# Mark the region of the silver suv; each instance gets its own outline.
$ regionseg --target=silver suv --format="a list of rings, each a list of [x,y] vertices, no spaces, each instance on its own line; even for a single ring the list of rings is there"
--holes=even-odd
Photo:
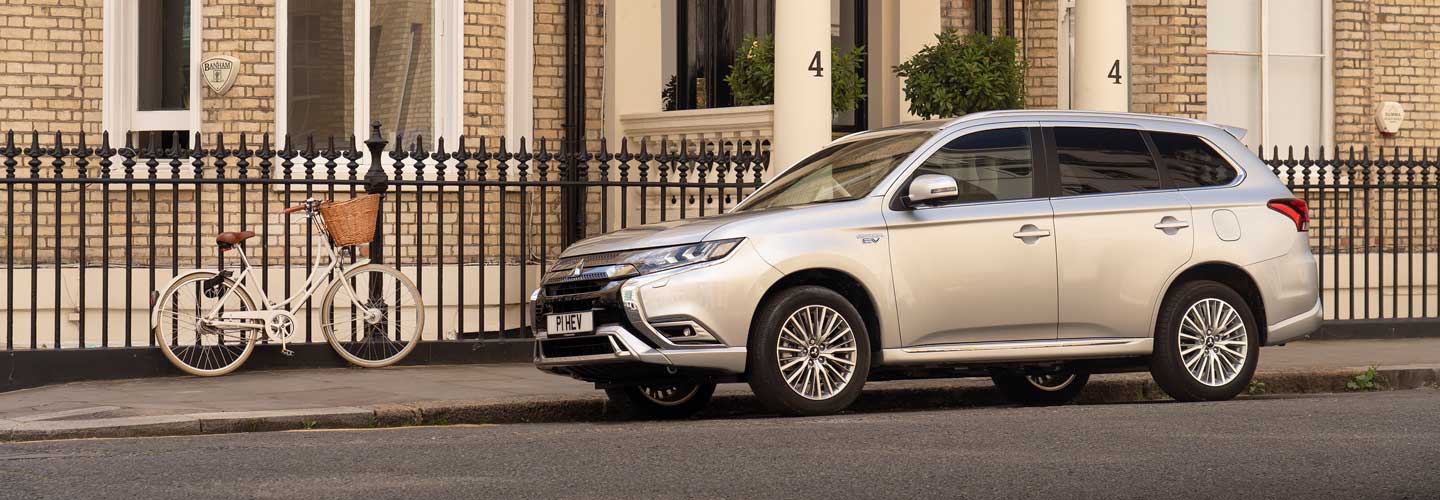
[[[776,176],[727,215],[648,225],[590,238],[567,249],[534,294],[538,368],[597,383],[618,406],[639,417],[683,417],[705,407],[717,383],[746,381],[763,405],[786,416],[838,412],[854,402],[867,379],[926,376],[990,376],[1007,396],[1026,404],[1057,404],[1075,398],[1092,373],[1149,370],[1165,392],[1180,401],[1229,399],[1248,386],[1262,345],[1280,345],[1318,329],[1321,319],[1316,269],[1307,238],[1308,210],[1239,140],[1244,131],[1186,119],[1144,115],[1043,111],[1002,111],[869,131],[842,138]]]

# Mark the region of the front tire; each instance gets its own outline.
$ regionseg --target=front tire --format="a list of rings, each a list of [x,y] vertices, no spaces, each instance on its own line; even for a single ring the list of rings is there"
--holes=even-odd
[[[416,285],[406,276],[391,266],[371,263],[354,268],[344,273],[339,281],[332,284],[321,305],[322,331],[334,350],[343,358],[355,365],[367,368],[377,368],[395,364],[408,355],[417,345],[423,330],[425,312],[423,300]]]
[[[1181,286],[1166,299],[1157,322],[1155,350],[1151,363],[1151,372],[1158,385],[1170,396],[1179,401],[1214,401],[1231,399],[1245,389],[1251,380],[1258,362],[1260,330],[1248,305],[1239,294],[1224,284],[1212,281],[1194,281]]]
[[[1036,406],[1059,405],[1073,401],[1081,392],[1088,381],[1090,374],[1071,371],[1062,371],[1038,375],[996,374],[992,376],[993,382],[1009,400],[1022,404]]]
[[[610,402],[626,419],[649,419],[668,420],[689,418],[707,407],[717,386],[712,383],[677,383],[657,385],[636,385],[607,388],[606,393]]]
[[[801,286],[782,291],[761,306],[763,311],[751,333],[748,354],[748,381],[758,400],[767,408],[787,416],[823,415],[838,412],[846,408],[858,398],[868,375],[871,358],[868,332],[857,310],[847,299],[832,290],[816,286]]]

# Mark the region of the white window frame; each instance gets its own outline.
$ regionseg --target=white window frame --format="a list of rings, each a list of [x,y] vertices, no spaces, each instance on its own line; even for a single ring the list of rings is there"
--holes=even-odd
[[[124,144],[126,134],[133,131],[170,130],[187,130],[191,136],[201,130],[203,83],[198,70],[202,52],[202,0],[190,0],[190,56],[191,64],[189,94],[189,110],[141,111],[136,109],[138,89],[136,68],[137,64],[138,0],[118,0],[103,2],[103,52],[102,129],[110,132],[112,146],[120,146]]]
[[[1260,17],[1259,21],[1260,34],[1259,51],[1218,50],[1207,48],[1207,57],[1211,55],[1230,55],[1260,57],[1260,120],[1259,143],[1267,147],[1273,146],[1266,141],[1271,137],[1269,104],[1270,96],[1270,59],[1275,56],[1320,58],[1323,71],[1321,96],[1322,106],[1320,145],[1333,152],[1334,145],[1334,57],[1333,0],[1320,0],[1322,12],[1322,53],[1316,54],[1273,52],[1269,50],[1270,31],[1268,22],[1271,14],[1269,0],[1260,0]],[[1207,68],[1207,81],[1210,74]],[[1209,113],[1207,104],[1207,118]]]
[[[463,133],[464,3],[451,0],[432,0],[434,58],[432,64],[434,79],[432,104],[433,108],[435,139],[446,138],[446,151],[454,151],[457,139]],[[369,81],[370,77],[370,18],[371,0],[354,0],[354,53],[353,68],[354,114],[352,128],[358,148],[364,149],[363,141],[370,137]],[[276,0],[276,40],[275,50],[276,74],[275,138],[280,142],[287,131],[288,109],[288,0]],[[394,142],[394,130],[383,128],[394,124],[382,124],[382,131],[387,141]],[[382,158],[382,163],[389,172],[392,161],[388,157]],[[358,162],[363,166],[369,164],[370,159],[368,154]],[[400,146],[388,144],[386,148],[390,150]]]

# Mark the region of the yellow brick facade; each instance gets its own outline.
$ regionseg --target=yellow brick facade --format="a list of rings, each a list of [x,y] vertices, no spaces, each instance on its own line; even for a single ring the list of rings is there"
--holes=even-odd
[[[102,98],[102,0],[9,0],[0,3],[0,116],[3,120],[3,128],[20,131],[65,132],[73,141],[76,134],[87,133],[93,145],[100,130]]]
[[[1335,90],[1335,143],[1340,144],[1431,147],[1440,146],[1440,5],[1430,0],[1334,0]],[[1376,105],[1383,101],[1396,101],[1404,106],[1406,113],[1404,129],[1393,137],[1382,137],[1376,129],[1373,118]]]

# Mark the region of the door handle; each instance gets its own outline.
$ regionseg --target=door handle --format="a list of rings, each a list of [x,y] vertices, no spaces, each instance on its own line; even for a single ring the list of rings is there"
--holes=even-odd
[[[1051,236],[1051,231],[1046,229],[1041,229],[1034,225],[1031,224],[1027,224],[1022,226],[1018,232],[1013,233],[1013,237],[1024,240],[1025,239],[1031,239]]]
[[[1170,216],[1164,216],[1161,221],[1153,226],[1155,229],[1165,231],[1173,231],[1189,227],[1191,225],[1186,221],[1180,220]]]

